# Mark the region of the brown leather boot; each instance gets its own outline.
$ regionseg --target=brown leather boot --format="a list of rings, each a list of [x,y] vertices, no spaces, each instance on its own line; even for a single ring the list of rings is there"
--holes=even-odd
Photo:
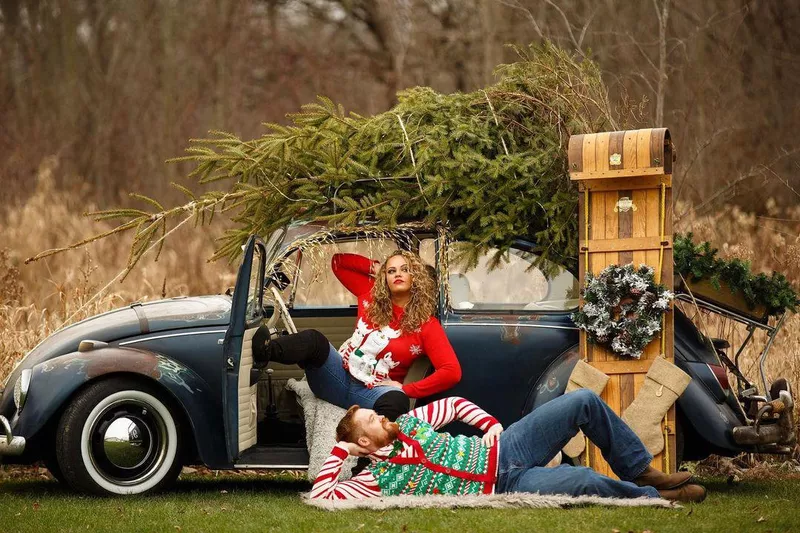
[[[703,486],[694,484],[688,484],[676,489],[658,490],[658,491],[662,498],[669,500],[690,503],[701,503],[706,497],[707,491]]]
[[[687,483],[692,477],[691,472],[678,472],[668,475],[648,465],[648,470],[632,481],[639,486],[651,486],[657,489],[662,490],[675,489]]]

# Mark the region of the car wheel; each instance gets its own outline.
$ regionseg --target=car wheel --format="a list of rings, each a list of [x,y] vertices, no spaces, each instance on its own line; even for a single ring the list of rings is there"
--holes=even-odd
[[[61,418],[56,439],[56,453],[58,465],[65,480],[73,487],[81,491],[99,494],[137,494],[155,491],[174,481],[181,469],[179,433],[175,418],[154,387],[127,378],[114,378],[91,385],[71,402]]]
[[[50,457],[45,458],[44,461],[45,466],[53,477],[60,483],[67,483],[62,471],[54,454]]]

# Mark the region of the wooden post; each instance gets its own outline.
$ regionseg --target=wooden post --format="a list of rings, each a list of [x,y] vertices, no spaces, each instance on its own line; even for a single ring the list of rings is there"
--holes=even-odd
[[[675,152],[667,128],[658,128],[576,135],[570,138],[568,155],[570,178],[578,182],[579,194],[579,280],[583,287],[586,271],[598,275],[607,265],[646,264],[656,270],[656,280],[673,291],[672,166]],[[654,358],[661,355],[662,340],[659,336],[647,346],[640,360],[617,356],[612,351],[586,343],[586,332],[580,331],[580,355],[590,364],[611,377],[601,397],[620,416],[634,399]],[[662,423],[662,432],[666,437],[666,448],[653,459],[652,465],[662,471],[676,472],[675,409],[673,405]],[[664,354],[668,361],[674,362],[673,306],[664,314]],[[601,473],[614,476],[597,448],[592,444],[582,456],[583,464],[588,464]]]

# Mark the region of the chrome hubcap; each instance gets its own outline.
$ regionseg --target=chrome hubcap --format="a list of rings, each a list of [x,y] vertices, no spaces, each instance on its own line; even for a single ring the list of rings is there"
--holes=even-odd
[[[142,464],[146,459],[150,451],[152,440],[147,424],[137,418],[120,417],[107,426],[103,439],[105,456],[116,468],[134,468]]]
[[[167,435],[166,426],[160,414],[148,404],[138,400],[120,400],[104,408],[91,424],[89,449],[91,461],[99,474],[110,482],[120,485],[132,485],[140,483],[151,477],[164,463],[167,447]]]

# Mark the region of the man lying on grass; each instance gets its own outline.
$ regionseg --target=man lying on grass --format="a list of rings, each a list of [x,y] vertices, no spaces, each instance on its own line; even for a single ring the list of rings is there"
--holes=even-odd
[[[668,475],[650,467],[652,456],[631,429],[594,393],[583,389],[559,397],[539,407],[505,430],[496,419],[468,400],[457,397],[446,398],[415,409],[392,422],[370,410],[352,406],[338,424],[336,437],[339,441],[322,467],[311,491],[311,498],[332,499],[351,499],[395,495],[419,495],[440,494],[455,495],[521,492],[546,494],[593,495],[604,497],[658,497],[687,502],[701,502],[707,491],[700,485],[688,484],[692,474],[683,471]],[[562,465],[552,468],[544,467],[580,429],[601,449],[604,457],[621,480],[615,480],[587,468]],[[350,455],[370,457],[370,466],[348,481],[338,481],[343,461]],[[484,431],[483,437],[454,436],[437,430],[453,420],[460,420]]]

